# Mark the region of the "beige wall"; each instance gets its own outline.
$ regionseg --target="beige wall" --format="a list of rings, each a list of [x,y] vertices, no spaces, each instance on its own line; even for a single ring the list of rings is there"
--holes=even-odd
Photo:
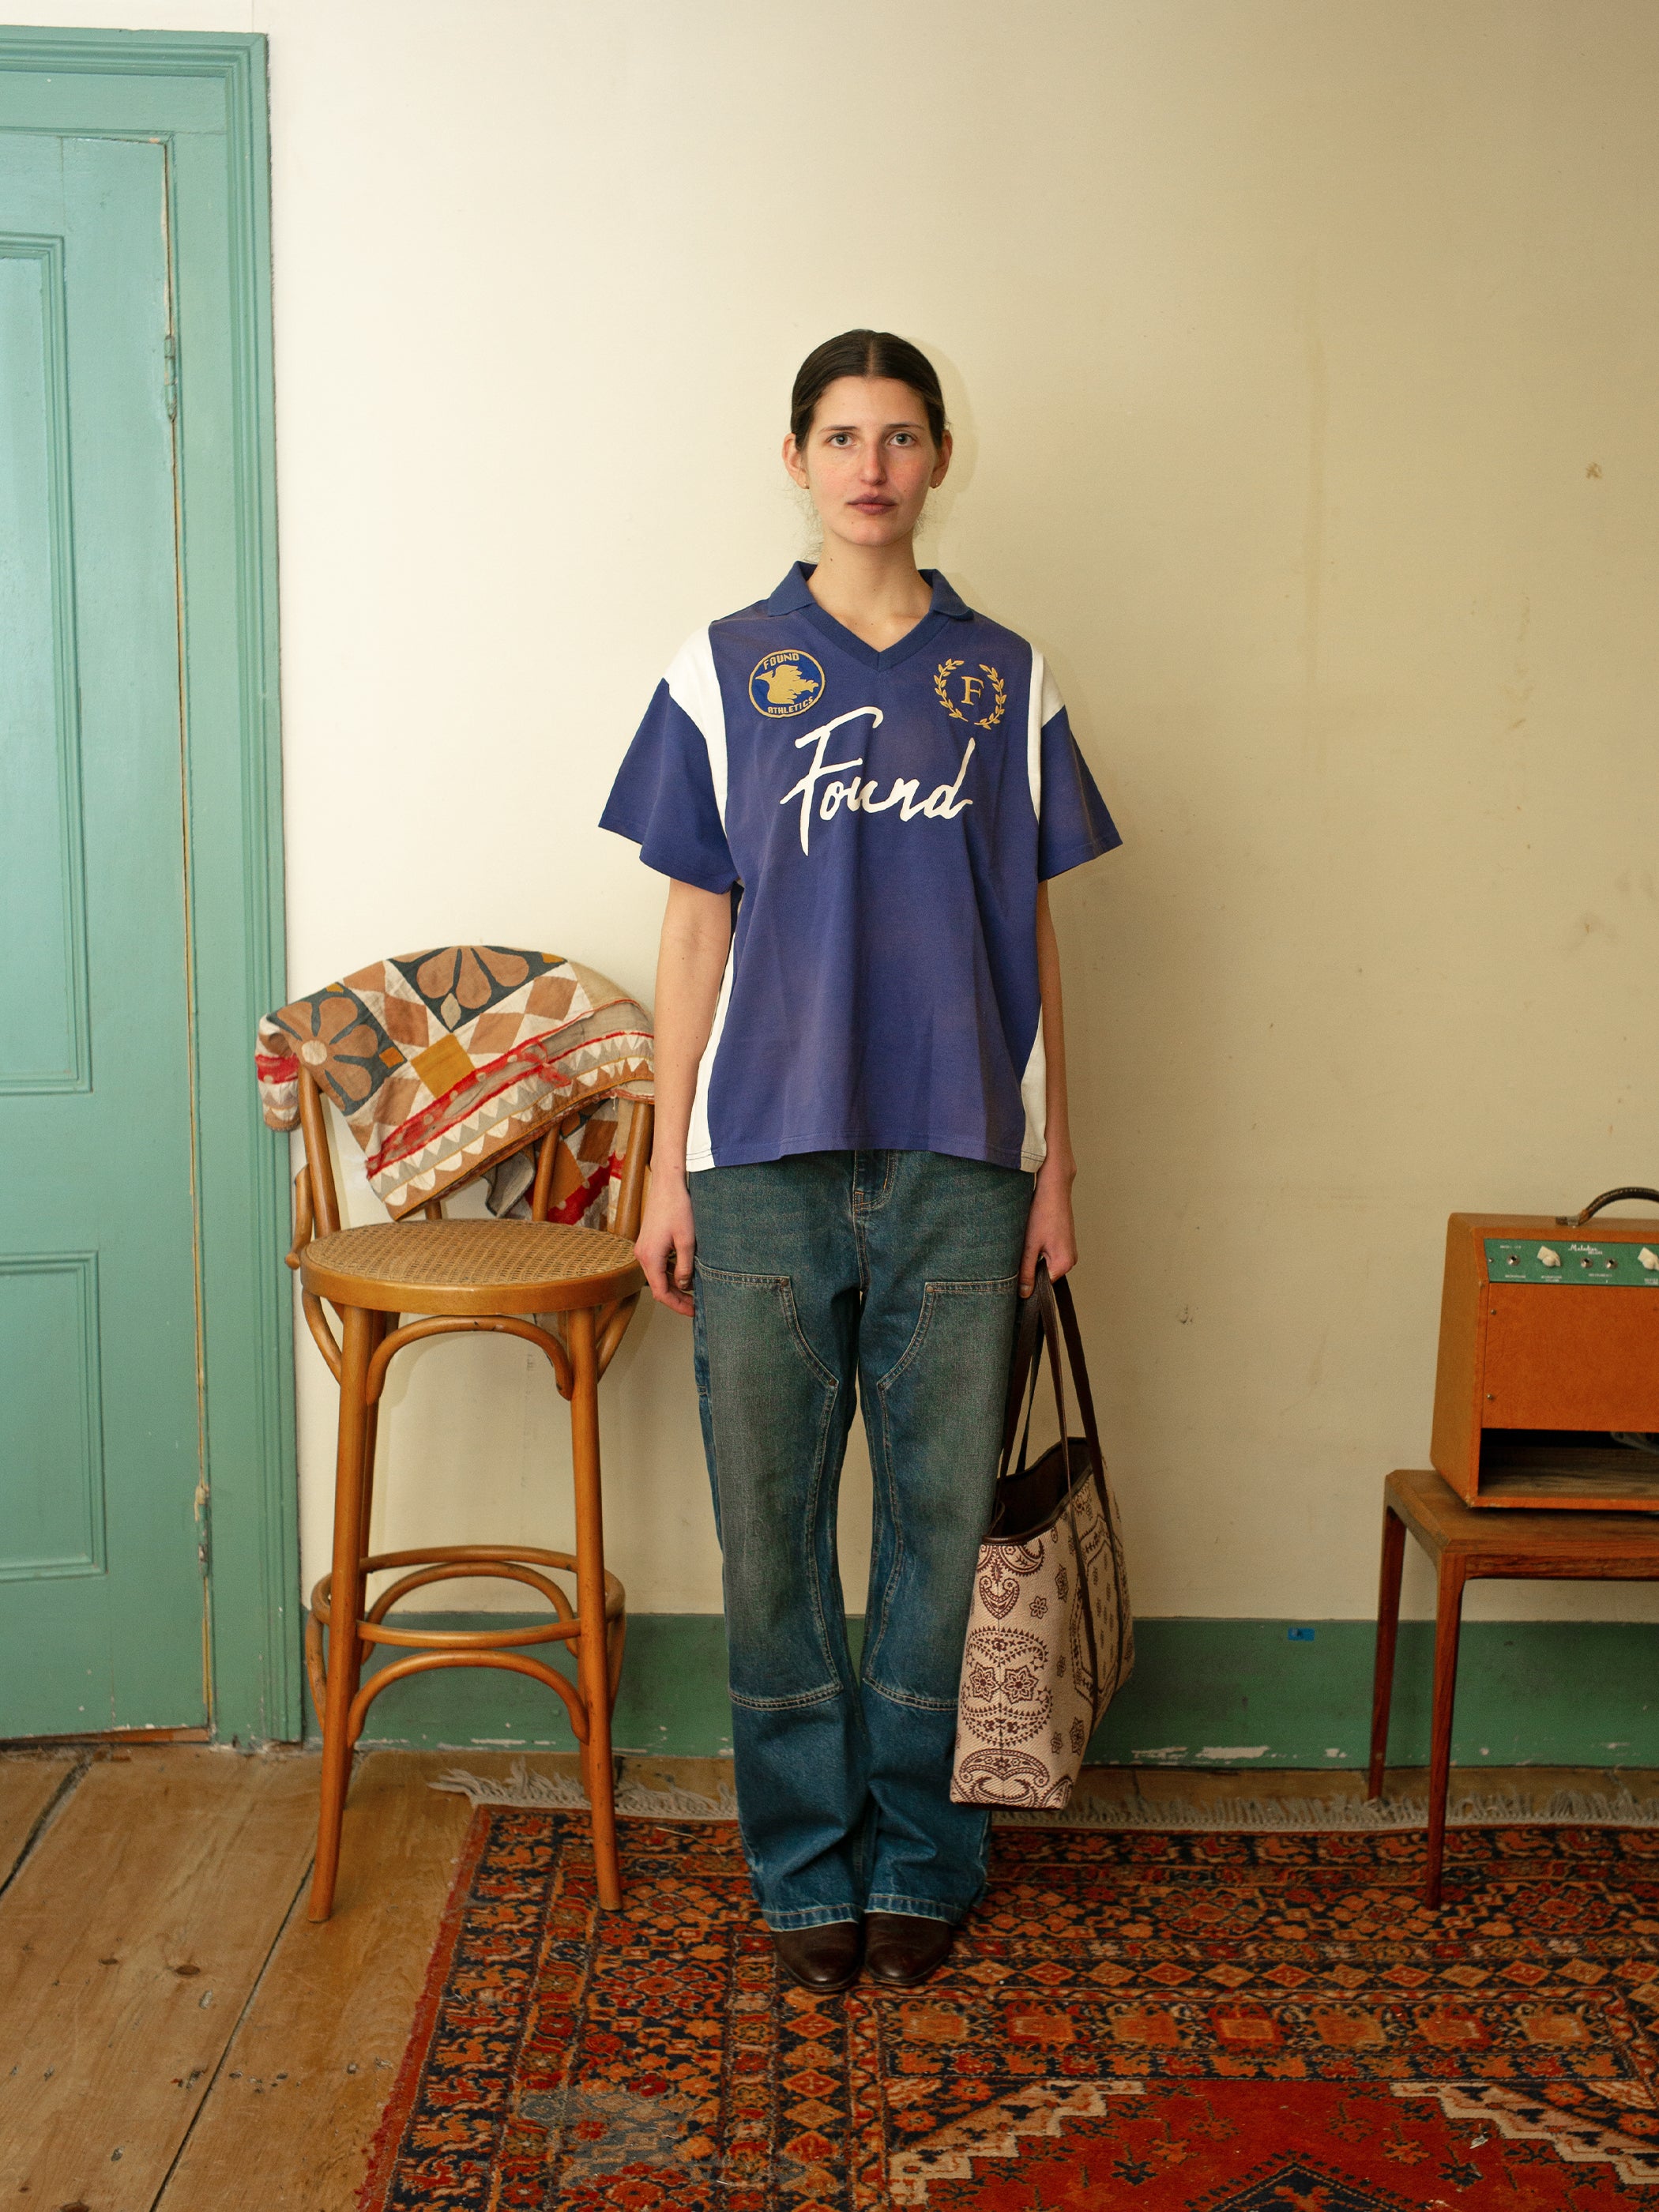
[[[1057,887],[1074,1066],[1084,1302],[1143,1612],[1360,1616],[1371,1607],[1380,1474],[1425,1452],[1443,1216],[1455,1206],[1558,1209],[1658,1169],[1654,800],[1659,14],[1647,0],[867,0],[809,9],[769,0],[252,0],[252,5],[33,5],[19,20],[264,30],[270,34],[291,969],[296,988],[405,945],[474,937],[571,951],[648,994],[662,887],[592,823],[654,678],[690,628],[768,589],[805,538],[775,455],[791,372],[810,343],[855,321],[896,326],[939,361],[960,441],[928,550],[972,601],[1033,635],[1051,658],[1127,848]],[[532,1355],[499,1345],[430,1349],[393,1389],[386,1536],[564,1528],[562,1411]],[[611,1558],[641,1609],[713,1609],[720,1601],[683,1324],[658,1314],[613,1370],[605,1411]],[[302,1339],[301,1382],[307,1571],[321,1560],[330,1473],[331,1386]],[[1631,1612],[1641,1595],[1483,1593],[1487,1613]]]

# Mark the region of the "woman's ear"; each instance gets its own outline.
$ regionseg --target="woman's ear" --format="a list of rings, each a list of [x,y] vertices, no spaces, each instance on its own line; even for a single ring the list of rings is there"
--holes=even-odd
[[[784,465],[792,479],[799,489],[807,489],[809,479],[794,434],[789,433],[784,439],[781,450]]]
[[[948,471],[953,450],[953,441],[950,431],[945,431],[939,447],[939,457],[929,480],[930,488],[937,489],[942,483]]]

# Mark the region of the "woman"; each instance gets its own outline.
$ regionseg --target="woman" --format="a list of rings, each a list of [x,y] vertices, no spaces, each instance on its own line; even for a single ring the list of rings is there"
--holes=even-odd
[[[892,334],[854,330],[816,349],[796,377],[783,462],[823,526],[818,562],[796,565],[771,596],[696,633],[672,663],[624,760],[603,818],[671,879],[656,988],[656,1151],[637,1253],[658,1301],[693,1318],[700,1407],[722,1547],[740,1827],[755,1888],[785,1971],[819,1992],[848,1987],[864,1962],[878,1981],[908,1985],[934,1970],[984,1884],[987,1815],[949,1799],[958,1676],[976,1549],[991,1507],[1016,1302],[1042,1260],[1056,1278],[1075,1261],[1058,960],[1045,881],[1119,842],[1039,653],[915,563],[914,538],[928,490],[944,481],[952,453],[938,378],[924,355]],[[836,1494],[855,1397],[860,1394],[874,1480],[874,1543],[860,1668],[849,1657],[836,1552]]]

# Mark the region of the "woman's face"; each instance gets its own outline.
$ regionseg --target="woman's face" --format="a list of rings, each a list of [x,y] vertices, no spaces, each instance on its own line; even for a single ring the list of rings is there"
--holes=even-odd
[[[908,386],[890,378],[848,376],[831,383],[819,399],[805,442],[787,436],[782,454],[790,476],[811,498],[826,534],[860,546],[880,546],[908,538],[919,520],[927,492],[942,482],[950,462],[951,443],[948,432],[938,448],[933,442],[921,399]]]

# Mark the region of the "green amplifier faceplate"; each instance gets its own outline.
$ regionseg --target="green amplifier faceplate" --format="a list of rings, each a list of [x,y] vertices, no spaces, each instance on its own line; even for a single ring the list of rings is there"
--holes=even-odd
[[[1624,1286],[1659,1290],[1659,1248],[1635,1243],[1591,1243],[1564,1236],[1559,1238],[1520,1240],[1492,1237],[1484,1239],[1489,1284],[1511,1280],[1532,1285]]]

